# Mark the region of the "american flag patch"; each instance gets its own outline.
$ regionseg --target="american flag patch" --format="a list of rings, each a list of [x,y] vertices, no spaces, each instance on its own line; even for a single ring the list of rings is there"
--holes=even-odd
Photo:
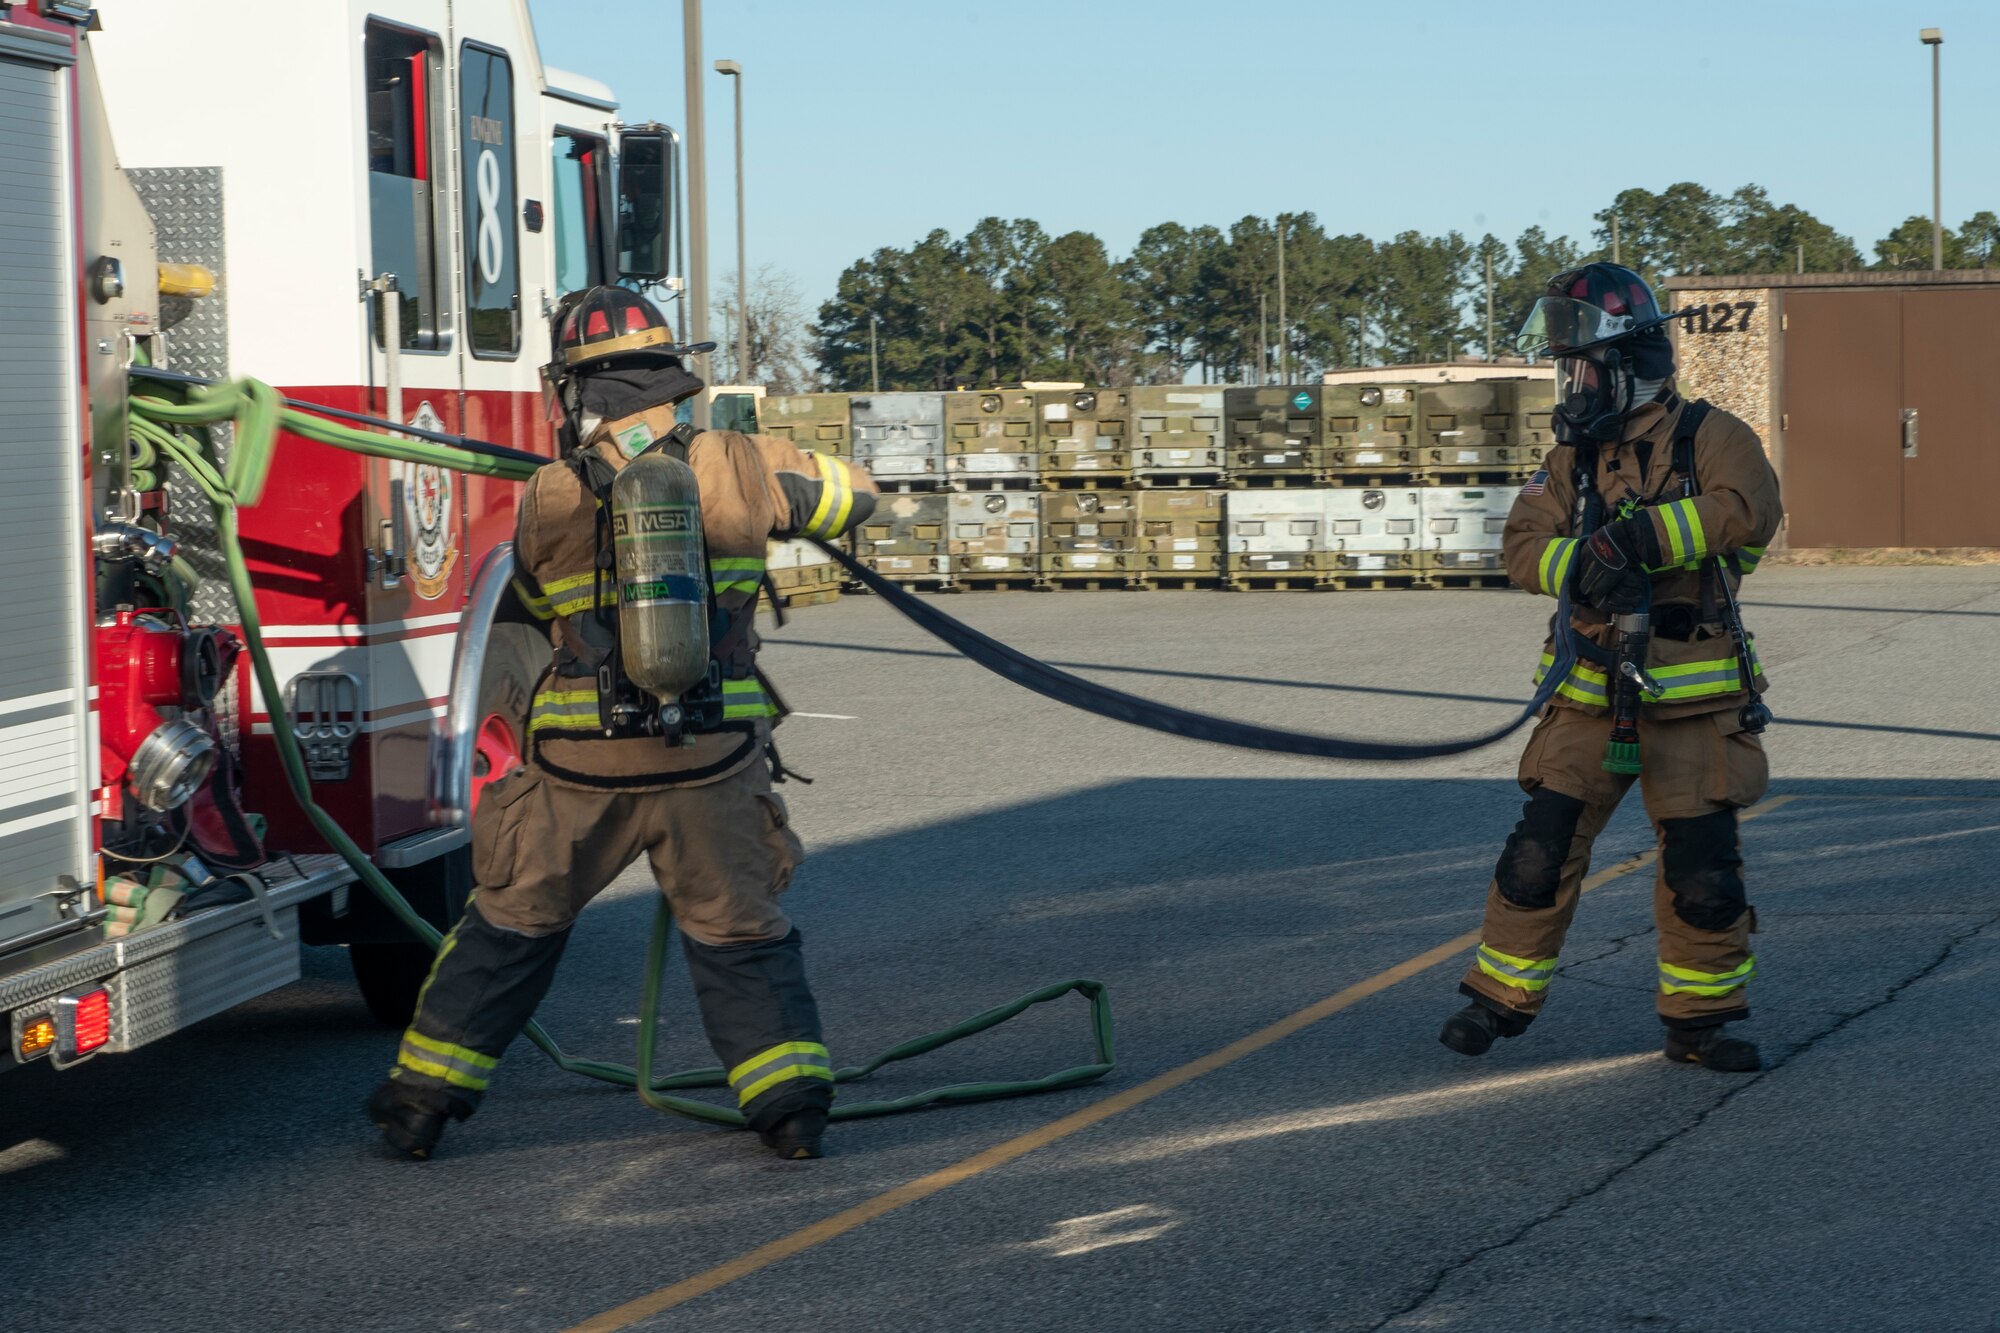
[[[1544,495],[1549,475],[1546,469],[1536,471],[1520,490],[1521,496]]]

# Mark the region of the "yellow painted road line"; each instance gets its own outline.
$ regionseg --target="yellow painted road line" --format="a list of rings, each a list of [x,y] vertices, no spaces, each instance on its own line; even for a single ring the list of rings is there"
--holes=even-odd
[[[843,1235],[867,1223],[1048,1146],[1244,1058],[1476,946],[1480,933],[1475,929],[1369,977],[1215,1051],[947,1167],[904,1184],[705,1271],[588,1319],[564,1333],[615,1333]],[[1657,853],[1650,849],[1588,877],[1582,888],[1587,892],[1654,863]],[[1776,796],[1742,813],[1742,822],[1756,818],[1792,801],[1792,796]]]

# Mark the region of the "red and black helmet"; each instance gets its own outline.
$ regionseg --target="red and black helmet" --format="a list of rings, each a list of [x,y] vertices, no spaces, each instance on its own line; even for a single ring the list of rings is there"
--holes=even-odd
[[[675,344],[672,331],[658,308],[644,296],[625,287],[601,285],[565,297],[556,315],[555,344],[556,358],[564,369],[571,370],[614,357],[642,353],[678,358],[690,350]]]
[[[1599,261],[1552,277],[1516,338],[1516,347],[1525,354],[1566,356],[1584,352],[1658,328],[1667,319],[1648,284],[1636,272],[1619,265]]]

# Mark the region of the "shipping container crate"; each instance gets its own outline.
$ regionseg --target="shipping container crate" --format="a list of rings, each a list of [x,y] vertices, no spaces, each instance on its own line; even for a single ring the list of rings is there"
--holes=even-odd
[[[1209,486],[1218,483],[1226,468],[1223,427],[1224,391],[1221,387],[1179,386],[1140,386],[1129,391],[1134,424],[1133,477],[1140,486]]]
[[[1322,399],[1327,390],[1321,386],[1241,386],[1225,390],[1228,478],[1232,488],[1317,485],[1326,441]]]
[[[937,393],[894,393],[852,394],[850,404],[855,462],[866,468],[884,490],[935,489],[944,483],[944,395]]]
[[[1370,487],[1407,486],[1414,481],[1419,460],[1416,430],[1417,388],[1411,384],[1384,383],[1322,386],[1320,398],[1324,435],[1320,475],[1328,484]]]
[[[1513,431],[1522,448],[1522,467],[1530,472],[1542,465],[1549,451],[1555,447],[1552,417],[1555,400],[1555,389],[1552,381],[1544,380],[1521,381],[1517,387],[1513,410],[1518,422]]]
[[[869,521],[858,530],[856,541],[857,559],[886,577],[907,582],[943,587],[952,584],[953,565],[947,547],[947,526],[949,519],[949,496],[944,493],[911,492],[881,494]]]
[[[1163,488],[1139,493],[1137,508],[1139,525],[1137,558],[1131,571],[1135,585],[1146,587],[1218,586],[1223,575],[1223,491],[1186,488]]]
[[[1240,589],[1325,587],[1331,567],[1327,547],[1327,502],[1322,489],[1260,489],[1232,490],[1225,505],[1225,579],[1228,586]]]
[[[1057,587],[1123,587],[1136,552],[1137,526],[1135,495],[1114,490],[1062,490],[1043,494],[1040,574],[1046,585]]]
[[[1517,386],[1525,381],[1494,379],[1420,386],[1417,394],[1421,429],[1418,474],[1428,484],[1444,486],[1475,486],[1503,483],[1518,475],[1527,456],[1514,437],[1518,419],[1514,411]]]
[[[1418,587],[1422,578],[1421,489],[1413,487],[1374,488],[1342,487],[1325,491],[1330,578],[1337,587]]]
[[[1435,587],[1505,587],[1509,582],[1502,559],[1502,538],[1516,492],[1513,486],[1464,488],[1432,487],[1421,490],[1423,552],[1421,562],[1428,583]]]
[[[948,551],[957,581],[971,587],[1033,587],[1039,583],[1043,496],[1039,491],[1004,490],[951,494],[948,498]]]
[[[1104,389],[1045,391],[1036,392],[1038,436],[1042,484],[1049,489],[1119,487],[1131,481],[1132,473],[1130,391]]]
[[[849,395],[842,393],[815,393],[764,397],[757,401],[757,428],[760,433],[790,440],[800,449],[847,459],[853,457],[849,402]]]
[[[772,590],[785,607],[820,604],[837,600],[843,573],[837,563],[814,543],[801,539],[770,544],[765,566]]]
[[[990,489],[1039,484],[1040,460],[1036,445],[1036,395],[1028,390],[995,390],[949,393],[944,398],[946,480],[954,489]]]

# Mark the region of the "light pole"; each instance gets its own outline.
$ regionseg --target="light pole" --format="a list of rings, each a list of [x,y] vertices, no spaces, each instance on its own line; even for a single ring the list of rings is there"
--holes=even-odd
[[[717,72],[734,80],[736,202],[738,287],[737,374],[740,382],[749,384],[752,371],[749,360],[744,195],[742,89],[743,83],[741,64],[735,60],[718,59],[713,66]]]
[[[1933,59],[1933,271],[1942,270],[1943,264],[1941,197],[1941,134],[1940,59],[1943,40],[1941,28],[1927,28],[1920,31],[1920,41],[1931,48]]]
[[[708,341],[708,266],[705,154],[705,122],[701,60],[701,0],[682,0],[687,146],[688,258],[687,294],[690,340],[695,343]],[[711,422],[709,396],[701,393],[692,399],[693,426],[706,430]]]
[[[879,364],[877,352],[877,327],[879,323],[878,316],[871,312],[870,317],[870,353],[871,375],[871,392],[880,393]]]

